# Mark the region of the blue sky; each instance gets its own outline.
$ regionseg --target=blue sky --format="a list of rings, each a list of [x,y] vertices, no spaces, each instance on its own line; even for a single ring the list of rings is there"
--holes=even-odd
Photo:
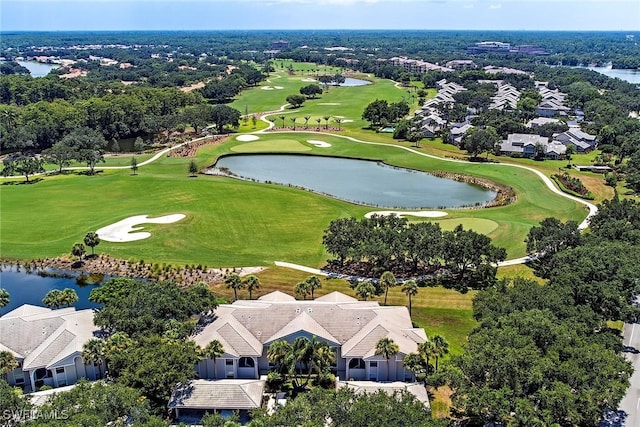
[[[539,30],[640,30],[640,0],[231,0],[210,0],[206,1],[176,0],[0,0],[0,27],[1,31],[34,30],[52,31],[65,30],[206,30],[259,29],[388,29]]]

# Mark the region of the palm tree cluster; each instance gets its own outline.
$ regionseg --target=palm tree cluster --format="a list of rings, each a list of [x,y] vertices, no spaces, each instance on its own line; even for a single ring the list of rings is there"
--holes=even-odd
[[[71,306],[78,302],[78,295],[74,290],[69,288],[65,288],[64,290],[53,289],[46,294],[42,301],[44,305],[50,308],[58,309],[63,306]]]
[[[327,342],[318,340],[316,336],[312,336],[311,340],[305,337],[297,337],[292,344],[283,340],[279,340],[272,342],[267,351],[267,358],[271,364],[275,365],[275,371],[281,375],[285,380],[292,375],[294,388],[301,389],[307,386],[314,372],[319,375],[329,373],[336,360],[336,355]],[[306,373],[305,381],[300,384],[295,376],[296,371]]]
[[[15,357],[11,352],[7,351],[0,351],[0,377],[7,374],[15,369],[19,366],[17,361]]]
[[[232,289],[234,292],[234,302],[238,299],[237,291],[243,289],[247,289],[249,293],[249,299],[252,299],[252,295],[255,290],[259,289],[261,284],[259,278],[254,275],[249,275],[244,278],[244,280],[236,273],[230,273],[226,275],[226,276],[224,281],[228,289]]]
[[[314,275],[308,278],[304,281],[300,282],[296,285],[294,290],[296,295],[301,296],[304,301],[307,295],[311,295],[311,299],[314,299],[314,291],[322,287],[320,279]]]
[[[404,357],[403,362],[406,369],[414,373],[417,379],[421,381],[426,381],[428,375],[438,371],[439,360],[444,356],[449,353],[449,344],[441,335],[435,335],[418,345],[417,353],[410,353]],[[433,357],[435,365],[429,363]]]
[[[7,307],[5,306],[9,305],[10,299],[10,295],[8,291],[6,289],[0,288],[0,308]]]

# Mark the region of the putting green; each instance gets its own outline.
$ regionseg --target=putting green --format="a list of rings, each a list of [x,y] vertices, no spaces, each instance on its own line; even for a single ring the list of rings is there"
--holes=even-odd
[[[465,230],[472,230],[478,233],[487,235],[499,227],[498,223],[492,220],[482,218],[478,218],[462,217],[464,218],[446,219],[429,219],[433,222],[438,222],[443,230],[449,231],[454,229],[457,225],[461,224]]]
[[[310,151],[313,149],[296,140],[284,139],[274,139],[270,140],[261,140],[243,144],[232,147],[230,151],[244,153],[273,152],[301,152]]]

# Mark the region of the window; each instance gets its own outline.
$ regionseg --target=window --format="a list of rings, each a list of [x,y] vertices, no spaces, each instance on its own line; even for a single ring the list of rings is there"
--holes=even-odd
[[[60,367],[56,368],[56,374],[63,374],[65,372],[64,367]]]
[[[365,364],[364,360],[359,358],[354,358],[356,359],[351,359],[349,363],[349,369],[365,369]]]
[[[254,368],[255,366],[255,362],[253,358],[247,357],[241,357],[239,360],[239,365],[238,363],[239,368]]]
[[[371,362],[370,363],[370,368],[377,368],[378,364],[377,366],[377,361],[373,361]]]
[[[234,363],[233,359],[225,359],[225,365],[228,366],[233,366],[234,364]]]

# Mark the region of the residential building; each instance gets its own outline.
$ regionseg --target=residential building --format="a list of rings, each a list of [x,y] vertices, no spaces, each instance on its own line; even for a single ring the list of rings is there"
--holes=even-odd
[[[415,59],[410,59],[406,57],[394,57],[389,59],[390,63],[394,66],[402,67],[405,70],[412,73],[425,73],[429,71],[444,71],[448,72],[453,71],[453,69],[435,64]]]
[[[447,68],[449,68],[457,70],[463,70],[476,69],[477,65],[471,60],[454,60],[450,61],[445,64]]]
[[[93,323],[93,310],[76,310],[72,307],[54,310],[48,308],[30,305],[23,305],[0,317],[0,351],[10,351],[19,363],[19,367],[6,375],[9,385],[23,387],[26,392],[35,391],[44,385],[58,387],[74,384],[81,378],[96,380],[100,375],[100,369],[96,366],[84,364],[82,357],[83,346],[89,340],[95,337],[99,330]]]
[[[459,146],[462,144],[462,140],[467,133],[471,129],[475,127],[469,123],[463,123],[461,124],[455,124],[459,126],[452,125],[450,128],[449,137],[449,143]]]
[[[271,50],[276,50],[281,51],[290,49],[289,48],[289,42],[285,40],[279,40],[275,41],[271,41]]]
[[[545,158],[557,159],[562,158],[566,153],[566,146],[556,142],[549,142],[548,138],[533,134],[509,134],[507,140],[503,141],[500,147],[501,154],[508,155],[517,155],[524,157],[532,158],[543,154]]]
[[[403,367],[402,359],[405,355],[417,351],[417,345],[427,339],[423,329],[413,327],[407,307],[393,306],[381,306],[375,301],[359,301],[337,291],[312,300],[301,301],[281,292],[276,291],[254,300],[239,300],[233,303],[219,306],[216,310],[216,318],[199,332],[193,339],[202,348],[215,339],[222,343],[225,354],[215,360],[206,359],[198,364],[196,368],[200,379],[258,379],[269,372],[270,366],[266,356],[268,348],[274,341],[281,340],[292,342],[298,337],[316,338],[326,342],[335,352],[337,359],[332,371],[340,378],[373,381],[412,381],[414,375]],[[381,338],[391,338],[399,347],[399,353],[387,361],[384,357],[375,354],[376,344]]]
[[[497,87],[497,93],[491,98],[491,103],[488,107],[488,109],[503,110],[514,110],[517,108],[517,104],[520,98],[521,94],[514,86],[501,80],[494,81]]]
[[[581,152],[588,152],[596,148],[598,142],[596,136],[587,133],[576,127],[571,127],[568,131],[553,135],[553,141],[567,146],[571,144],[575,147],[576,151]]]
[[[482,42],[478,42],[471,46],[467,47],[467,53],[470,54],[493,53],[508,53],[511,47],[509,43],[500,42],[496,41],[486,41]]]
[[[561,120],[553,118],[543,117],[536,117],[538,118],[531,119],[528,123],[527,121],[526,127],[531,128],[537,128],[537,127],[549,124],[558,124],[563,123]]]

